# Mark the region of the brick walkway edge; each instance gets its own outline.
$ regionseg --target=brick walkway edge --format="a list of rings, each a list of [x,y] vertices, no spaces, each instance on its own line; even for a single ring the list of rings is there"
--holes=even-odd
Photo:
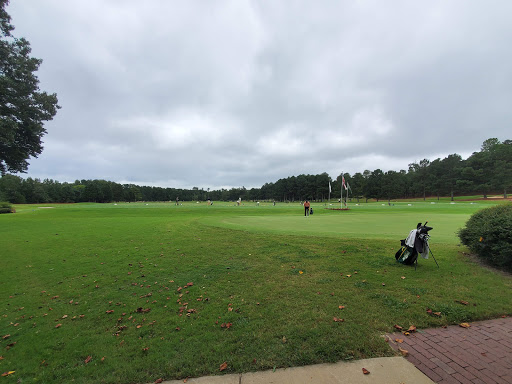
[[[451,326],[442,328],[419,330],[406,336],[402,333],[396,333],[387,335],[390,347],[398,351],[400,347],[408,352],[406,359],[414,365],[433,381],[439,384],[457,383],[470,384],[512,384],[512,317],[496,319],[470,323],[471,327]],[[404,340],[401,344],[398,340]]]

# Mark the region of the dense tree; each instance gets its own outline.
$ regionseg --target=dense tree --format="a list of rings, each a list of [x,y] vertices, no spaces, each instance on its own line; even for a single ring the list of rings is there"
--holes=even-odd
[[[205,191],[203,188],[184,189],[164,188],[129,184],[123,185],[103,180],[77,180],[73,184],[63,183],[49,179],[42,180],[29,178],[25,180],[18,176],[6,175],[0,178],[0,200],[7,200],[12,203],[78,202],[145,201],[175,201],[177,196],[182,201],[200,201],[213,200],[236,201],[239,197],[244,201],[302,201],[306,199],[314,201],[324,201],[329,195],[329,174],[324,173],[316,175],[307,175],[303,174],[280,179],[274,183],[266,183],[260,188],[252,188],[248,191],[245,187]],[[426,158],[417,163],[411,163],[408,172],[404,170],[384,172],[380,169],[351,175],[344,172],[345,181],[350,187],[349,196],[353,198],[380,199],[413,198],[431,196],[452,196],[456,193],[461,194],[474,194],[503,193],[505,198],[512,188],[512,140],[501,142],[495,138],[484,141],[481,151],[473,153],[466,161],[456,154],[450,155],[443,159],[438,158],[431,162]],[[342,187],[341,174],[331,182],[331,199],[339,199]],[[344,200],[348,194],[343,190]]]
[[[35,74],[41,64],[42,60],[30,56],[31,50],[29,42],[23,38],[16,38],[10,33],[15,29],[10,23],[11,19],[5,9],[9,0],[0,0],[0,174],[10,173],[25,172],[29,164],[27,160],[31,157],[37,157],[43,150],[41,139],[46,132],[43,123],[53,119],[59,107],[56,94],[50,94],[40,91],[38,78]]]

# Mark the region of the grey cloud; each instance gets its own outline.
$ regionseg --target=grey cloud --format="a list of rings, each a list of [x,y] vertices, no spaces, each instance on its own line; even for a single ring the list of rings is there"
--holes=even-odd
[[[353,173],[367,169],[406,169],[408,163],[425,158],[434,159],[451,153],[468,154],[479,149],[482,142],[491,136],[506,140],[512,117],[510,109],[512,62],[508,47],[512,32],[508,19],[512,3],[497,0],[489,2],[435,1],[420,4],[407,1],[328,1],[318,5],[303,1],[281,2],[234,1],[209,2],[86,0],[25,0],[8,6],[17,34],[29,38],[35,56],[44,59],[39,73],[42,89],[57,93],[62,108],[55,119],[46,125],[45,150],[39,159],[32,159],[28,176],[53,178],[63,181],[86,178],[106,178],[114,181],[178,187],[257,186],[291,175],[327,172],[334,178],[342,171]]]

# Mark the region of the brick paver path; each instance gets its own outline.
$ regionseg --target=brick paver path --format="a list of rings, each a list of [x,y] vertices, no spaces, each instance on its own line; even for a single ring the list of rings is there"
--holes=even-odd
[[[470,323],[471,327],[450,326],[445,328],[419,330],[407,336],[401,333],[388,334],[390,346],[395,349],[401,348],[409,352],[406,359],[413,364],[433,381],[440,384],[454,383],[473,384],[488,384],[492,383],[507,384],[512,384],[512,317]],[[396,339],[403,340],[401,344]]]

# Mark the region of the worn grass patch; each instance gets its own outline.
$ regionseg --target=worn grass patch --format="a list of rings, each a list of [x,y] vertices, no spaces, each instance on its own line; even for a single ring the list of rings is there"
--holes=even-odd
[[[86,204],[57,206],[53,209],[39,209],[33,206],[17,206],[17,214],[0,216],[0,234],[3,238],[0,278],[0,371],[17,371],[7,379],[25,382],[129,383],[220,374],[219,366],[227,361],[227,372],[243,372],[332,361],[384,356],[391,353],[380,334],[392,331],[394,324],[421,328],[509,315],[512,304],[510,277],[498,275],[465,260],[458,245],[449,238],[432,246],[441,269],[431,260],[421,260],[417,269],[397,264],[393,256],[404,233],[401,229],[402,221],[423,221],[426,213],[431,223],[447,214],[446,209],[455,208],[450,222],[454,232],[473,208],[447,207],[436,212],[425,205],[417,208],[416,217],[409,207],[391,212],[381,205],[371,205],[345,216],[318,208],[313,216],[302,220],[309,220],[310,230],[293,232],[295,206],[253,206],[237,207],[216,202],[212,208],[204,205],[130,204],[108,205]],[[341,226],[337,233],[329,225],[337,225],[336,217],[345,221],[353,217],[359,232],[345,236]],[[397,237],[379,224],[385,219]],[[279,224],[275,230],[268,230],[273,218]],[[314,220],[323,224],[316,230]],[[434,317],[427,309],[440,313]]]

